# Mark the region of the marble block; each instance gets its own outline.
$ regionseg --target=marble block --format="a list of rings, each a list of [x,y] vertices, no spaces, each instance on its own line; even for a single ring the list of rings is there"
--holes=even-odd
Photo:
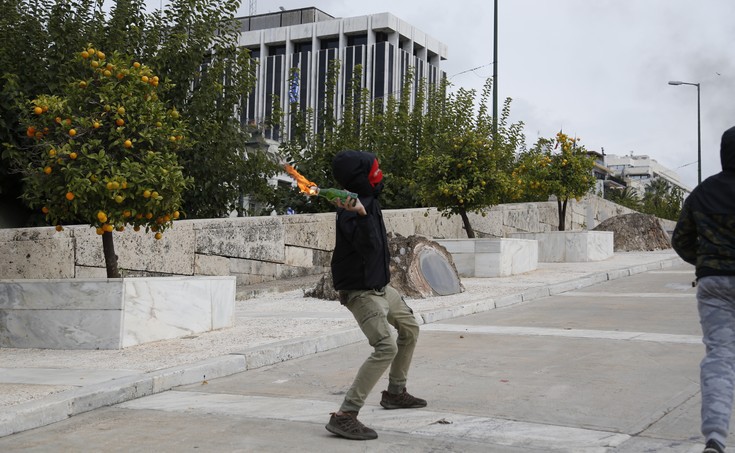
[[[535,240],[500,238],[483,238],[479,239],[444,239],[435,241],[445,248],[451,254],[460,277],[502,277],[531,271],[536,269],[538,264],[538,247]]]
[[[110,279],[0,280],[0,347],[15,348],[69,349],[119,349],[148,342],[179,337],[232,326],[234,322],[235,277],[157,277]]]
[[[613,232],[603,231],[552,231],[540,233],[513,233],[510,237],[525,239],[533,239],[538,241],[538,262],[585,262],[605,260],[613,256]]]

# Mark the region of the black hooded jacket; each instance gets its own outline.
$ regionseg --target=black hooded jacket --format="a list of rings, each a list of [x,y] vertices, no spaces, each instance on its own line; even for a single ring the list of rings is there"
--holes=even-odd
[[[696,266],[696,274],[698,278],[715,275],[735,275],[735,126],[723,132],[720,155],[723,171],[708,178],[695,188],[685,201],[672,238],[672,246],[679,256],[687,262]]]
[[[343,151],[336,155],[332,163],[334,177],[342,187],[357,194],[366,211],[366,216],[338,208],[336,227],[336,241],[331,263],[333,282],[335,290],[363,290],[383,288],[390,282],[389,262],[390,258],[385,227],[378,196],[383,187],[382,176],[375,156],[370,153],[358,151]]]

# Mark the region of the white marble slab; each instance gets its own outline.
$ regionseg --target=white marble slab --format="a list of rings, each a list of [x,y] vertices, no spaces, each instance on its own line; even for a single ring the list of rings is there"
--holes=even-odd
[[[512,233],[511,238],[533,239],[538,241],[538,262],[580,262],[601,261],[613,256],[613,232],[603,231],[551,231],[553,232],[530,233]]]
[[[538,247],[535,240],[499,238],[484,238],[480,239],[448,239],[436,240],[451,254],[460,277],[499,277],[528,272],[536,269],[538,264]]]
[[[228,327],[234,325],[235,277],[165,277],[105,279],[45,280],[0,280],[0,347],[60,349],[118,349],[138,344],[183,336]]]

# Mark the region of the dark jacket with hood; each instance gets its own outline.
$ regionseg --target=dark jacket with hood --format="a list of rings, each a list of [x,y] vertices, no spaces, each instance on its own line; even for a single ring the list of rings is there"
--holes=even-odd
[[[378,196],[383,187],[382,176],[376,157],[372,153],[357,151],[343,151],[336,155],[332,163],[334,177],[342,187],[357,194],[368,215],[363,216],[343,209],[337,209],[336,241],[331,263],[334,288],[338,290],[363,290],[384,288],[390,281],[389,262],[390,258],[385,227]]]
[[[720,154],[723,171],[708,178],[695,188],[685,201],[672,238],[672,246],[679,256],[688,263],[695,265],[697,278],[716,275],[735,275],[735,126],[723,133]]]

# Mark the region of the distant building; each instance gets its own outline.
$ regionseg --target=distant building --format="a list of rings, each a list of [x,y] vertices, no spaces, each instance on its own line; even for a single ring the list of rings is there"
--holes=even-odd
[[[280,101],[280,109],[284,112],[283,127],[265,128],[265,137],[280,141],[289,136],[291,100],[298,101],[300,110],[311,109],[315,115],[315,128],[319,123],[318,114],[325,101],[325,86],[330,60],[341,60],[340,72],[335,99],[337,104],[336,115],[340,114],[346,90],[350,86],[354,67],[362,64],[363,72],[360,86],[369,90],[374,99],[398,96],[405,76],[412,67],[416,79],[424,79],[430,84],[437,83],[446,75],[440,68],[440,61],[447,59],[447,46],[408,23],[389,13],[383,13],[347,18],[336,18],[314,7],[241,17],[240,45],[251,51],[251,57],[259,61],[255,91],[247,98],[241,120],[243,124],[262,125],[273,115],[273,100],[277,96]],[[299,78],[291,79],[291,68],[299,69]]]
[[[624,182],[626,186],[635,189],[640,197],[644,194],[647,185],[654,179],[661,178],[665,180],[673,187],[677,187],[682,191],[684,196],[690,193],[692,189],[682,183],[677,173],[663,166],[653,159],[646,155],[638,155],[620,156],[609,154],[604,155],[604,166],[611,170],[613,176]]]

